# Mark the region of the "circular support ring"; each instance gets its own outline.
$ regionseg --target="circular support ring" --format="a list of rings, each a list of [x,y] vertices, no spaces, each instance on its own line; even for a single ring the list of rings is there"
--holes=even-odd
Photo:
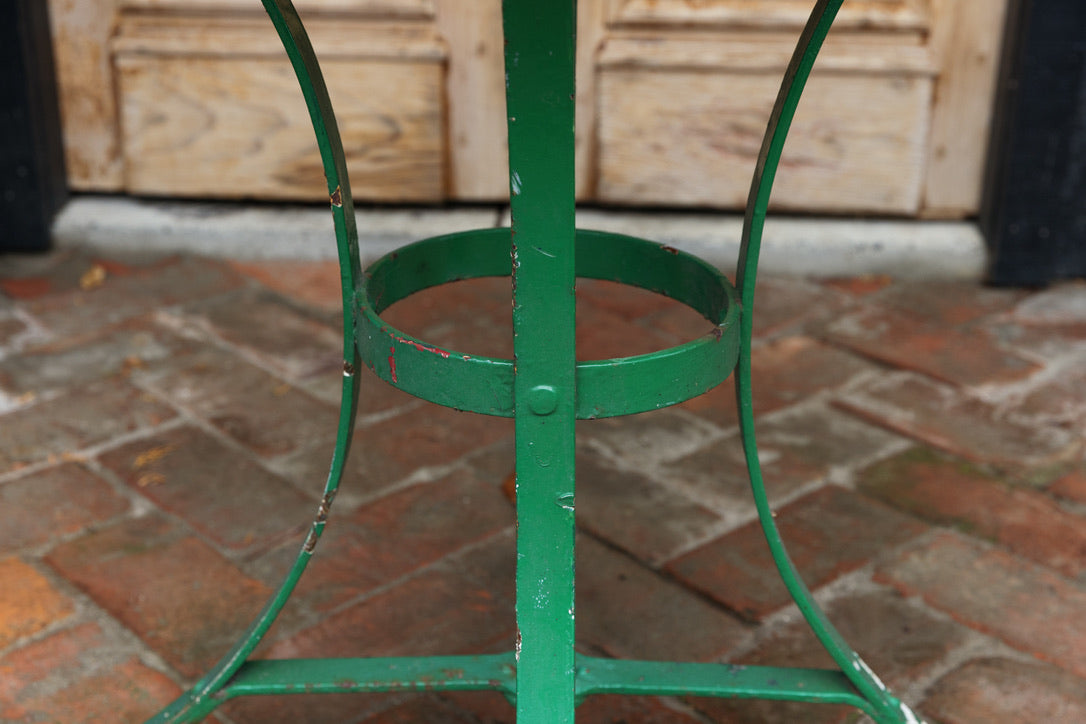
[[[695,340],[660,351],[628,357],[578,362],[576,367],[577,419],[591,419],[638,413],[679,403],[710,390],[730,376],[739,354],[739,305],[735,287],[709,263],[670,247],[624,235],[578,229],[576,270],[579,277],[613,281],[660,293],[693,308],[714,325],[710,331]],[[388,383],[419,398],[457,409],[498,416],[513,416],[514,360],[468,354],[434,345],[390,326],[378,315],[392,304],[420,290],[453,281],[488,276],[508,276],[511,272],[511,231],[506,227],[457,233],[423,240],[382,257],[366,271],[358,303],[358,345],[363,362]]]

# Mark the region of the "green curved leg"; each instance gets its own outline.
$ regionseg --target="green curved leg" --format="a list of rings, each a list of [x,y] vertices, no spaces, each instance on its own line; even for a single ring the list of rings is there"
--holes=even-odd
[[[340,412],[334,453],[321,502],[305,541],[279,589],[268,602],[238,643],[211,671],[170,705],[147,722],[197,722],[225,700],[220,692],[245,663],[281,612],[306,567],[323,532],[330,507],[340,483],[351,440],[358,402],[357,370],[360,363],[355,341],[355,321],[347,311],[357,308],[354,302],[361,273],[353,206],[342,145],[326,87],[307,36],[295,10],[289,0],[262,0],[282,40],[300,82],[317,138],[328,185],[339,255],[344,310],[343,377]]]
[[[788,555],[772,514],[762,476],[755,437],[751,389],[751,358],[752,317],[758,257],[764,224],[773,181],[790,125],[815,59],[843,0],[819,0],[801,36],[782,83],[760,151],[745,214],[741,248],[736,277],[743,308],[740,351],[735,380],[743,445],[759,518],[777,568],[790,594],[818,638],[845,675],[872,707],[872,715],[879,721],[906,724],[921,721],[910,709],[893,695],[841,636],[816,603]]]

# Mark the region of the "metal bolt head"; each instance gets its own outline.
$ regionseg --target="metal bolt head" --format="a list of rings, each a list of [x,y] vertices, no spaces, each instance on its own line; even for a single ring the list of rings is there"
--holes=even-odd
[[[558,403],[558,393],[555,388],[547,385],[539,385],[530,390],[528,396],[528,401],[529,409],[535,414],[541,416],[549,415],[556,410]]]

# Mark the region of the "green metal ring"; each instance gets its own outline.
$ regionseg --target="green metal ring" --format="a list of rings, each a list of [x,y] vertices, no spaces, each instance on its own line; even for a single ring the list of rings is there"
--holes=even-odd
[[[624,235],[595,231],[577,230],[576,270],[579,277],[613,281],[660,293],[693,308],[715,326],[696,340],[660,351],[628,357],[578,362],[576,367],[577,419],[592,419],[637,413],[669,406],[702,394],[729,378],[739,354],[739,304],[736,289],[718,270],[700,259],[667,246]],[[514,361],[464,353],[431,344],[391,326],[379,316],[388,306],[426,288],[458,280],[512,274],[511,231],[507,228],[490,228],[434,237],[401,248],[374,262],[365,273],[357,304],[358,346],[363,363],[389,384],[420,398],[451,408],[511,418],[514,410]]]

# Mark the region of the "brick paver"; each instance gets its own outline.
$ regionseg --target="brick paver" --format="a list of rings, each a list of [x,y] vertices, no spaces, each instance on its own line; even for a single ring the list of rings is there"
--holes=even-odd
[[[1080,441],[1067,430],[1056,426],[1039,426],[1015,419],[996,406],[951,386],[937,383],[916,375],[895,372],[872,380],[866,384],[841,396],[838,401],[842,409],[943,450],[976,462],[991,464],[1023,479],[1041,483],[1048,482],[1065,467],[1080,446]]]
[[[62,722],[74,724],[111,721],[126,722],[142,721],[167,704],[180,693],[179,687],[165,675],[140,663],[133,654],[111,640],[98,624],[82,623],[15,649],[0,658],[0,720],[14,722]]]
[[[89,526],[126,512],[130,504],[101,478],[77,463],[64,463],[12,480],[0,486],[0,553],[31,547],[82,531]]]
[[[1086,721],[1086,692],[1080,679],[1052,667],[1008,659],[986,658],[968,662],[939,681],[921,707],[923,712],[946,724],[970,724],[974,722],[1000,722],[1008,724],[1028,724],[1044,722],[1069,722]]]
[[[920,595],[931,605],[972,627],[1000,638],[1015,648],[1044,660],[1051,661],[1081,677],[1086,675],[1086,630],[1081,625],[1081,613],[1086,603],[1086,588],[998,548],[991,548],[951,533],[944,533],[903,554],[880,570],[878,578],[890,583],[907,595]]]
[[[8,414],[5,420],[5,434],[0,439],[0,472],[16,470],[33,463],[58,462],[66,455],[71,455],[88,447],[104,443],[115,437],[160,424],[175,416],[175,412],[156,398],[133,387],[122,380],[114,379],[67,392],[59,396],[36,399]]]
[[[964,630],[885,590],[852,594],[834,601],[827,607],[827,615],[842,634],[889,686],[901,687],[923,675],[939,662],[947,653],[962,643],[966,636]],[[710,716],[710,721],[758,724],[787,724],[798,721],[825,723],[854,721],[855,713],[851,708],[828,705],[815,706],[775,702],[743,701],[697,698],[689,701],[700,711]],[[753,650],[738,659],[748,665],[824,668],[834,668],[833,662],[804,621],[798,621],[777,631]]]
[[[161,509],[179,516],[204,535],[229,549],[242,549],[257,544],[265,544],[309,524],[315,502],[284,480],[202,431],[191,427],[181,427],[107,451],[98,460],[135,491],[155,502]]]
[[[930,319],[920,319],[908,314],[869,307],[841,318],[829,326],[830,339],[868,357],[905,369],[914,370],[953,384],[966,385],[1013,381],[1026,377],[1040,369],[1039,365],[1013,352],[1001,349],[996,340],[983,330],[946,326]]]
[[[201,674],[226,652],[261,606],[270,591],[265,585],[248,578],[209,546],[156,514],[116,524],[57,546],[45,559],[55,570],[85,591],[96,603],[140,636],[149,646],[187,677]]]
[[[0,559],[0,650],[69,617],[74,612],[74,603],[70,598],[59,591],[39,572],[22,560],[14,557]]]
[[[790,554],[809,587],[817,588],[848,572],[871,562],[874,558],[924,532],[926,527],[868,498],[830,485],[778,510],[776,522]],[[745,618],[758,621],[791,601],[782,581],[766,572],[775,568],[759,522],[752,522],[669,563],[666,569],[686,584],[705,593]]]
[[[922,448],[918,448],[881,462],[861,472],[859,485],[864,490],[899,508],[937,524],[954,526],[973,535],[996,541],[1017,553],[1054,569],[1071,578],[1077,578],[1086,573],[1086,518],[1066,510],[1051,498],[1035,490],[1016,488],[972,464]]]
[[[72,250],[39,257],[0,258],[0,695],[0,720],[141,722],[200,675],[238,638],[295,558],[313,516],[330,460],[342,379],[338,272],[333,262],[226,262],[190,257],[105,258]],[[790,551],[834,621],[883,678],[934,722],[1068,722],[1084,719],[1084,571],[1086,284],[1065,282],[1041,291],[989,289],[963,282],[909,282],[881,277],[837,280],[762,279],[755,308],[754,405],[767,487]],[[260,655],[348,655],[506,651],[515,645],[512,421],[443,409],[410,397],[361,370],[362,408],[344,481],[312,563]],[[578,424],[577,647],[593,655],[714,660],[770,665],[829,665],[779,584],[753,516],[730,382],[678,409]],[[511,705],[494,693],[244,698],[221,708],[222,724],[421,722],[504,724],[513,720]],[[581,357],[624,356],[687,341],[709,328],[695,312],[651,292],[584,280],[577,290]],[[430,342],[469,352],[511,357],[509,279],[482,279],[427,290],[387,309],[386,320]],[[607,696],[587,700],[577,721],[630,723],[852,722],[856,713],[836,707]]]

